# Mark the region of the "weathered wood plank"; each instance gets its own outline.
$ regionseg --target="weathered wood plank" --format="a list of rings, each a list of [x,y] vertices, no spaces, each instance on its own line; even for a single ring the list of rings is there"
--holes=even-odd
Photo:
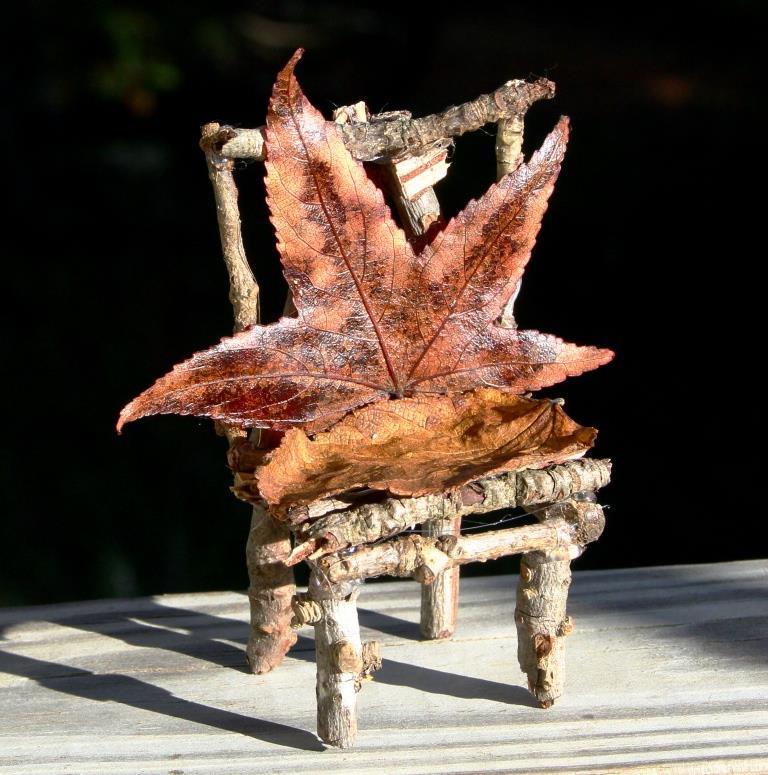
[[[180,773],[377,772],[410,773],[513,772],[611,772],[714,773],[765,772],[768,750],[768,561],[575,573],[569,610],[577,625],[568,643],[566,696],[548,712],[534,708],[515,661],[514,578],[499,576],[465,581],[457,634],[453,641],[418,641],[419,587],[409,582],[369,584],[360,599],[362,637],[382,641],[385,666],[360,694],[358,744],[350,751],[323,750],[314,735],[315,721],[313,646],[309,627],[280,670],[265,676],[250,675],[243,666],[249,607],[245,594],[227,592],[0,610],[0,772],[27,775],[34,773]]]

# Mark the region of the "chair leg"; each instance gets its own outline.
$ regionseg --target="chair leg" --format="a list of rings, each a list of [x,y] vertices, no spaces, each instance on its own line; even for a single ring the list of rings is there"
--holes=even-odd
[[[320,580],[320,575],[313,571],[309,586],[310,592],[319,605],[322,614],[320,620],[314,623],[315,635],[317,682],[316,686],[317,702],[317,734],[324,743],[341,748],[348,748],[353,745],[357,734],[357,718],[356,713],[357,695],[366,672],[361,641],[356,603],[358,588],[354,588],[350,595],[348,585],[330,585]]]
[[[527,674],[529,687],[542,708],[548,708],[562,695],[565,677],[564,656],[564,639],[573,629],[572,621],[566,614],[567,595],[571,581],[570,558],[567,548],[546,552],[532,552],[522,556],[515,614],[518,637],[518,659],[521,669]]]
[[[259,674],[269,672],[280,664],[288,650],[296,641],[297,635],[290,625],[291,617],[291,599],[295,592],[294,571],[283,563],[291,551],[290,533],[288,528],[271,517],[265,509],[254,506],[246,550],[249,577],[250,629],[246,653],[251,672]]]
[[[535,695],[542,708],[549,708],[563,693],[565,677],[564,640],[574,629],[573,621],[566,613],[568,592],[571,584],[571,561],[579,557],[586,546],[600,537],[605,525],[604,513],[593,492],[581,492],[542,508],[530,509],[540,521],[559,517],[567,519],[575,526],[576,543],[565,543],[551,550],[526,553],[522,555],[515,613],[518,638],[518,659],[521,669],[527,674],[530,691]]]
[[[455,632],[458,612],[460,577],[460,568],[456,566],[440,573],[431,584],[422,585],[421,600],[420,631],[424,639],[444,639],[452,637]],[[432,537],[441,536],[459,536],[461,529],[461,516],[451,519],[430,521],[425,524],[423,530],[424,535]]]

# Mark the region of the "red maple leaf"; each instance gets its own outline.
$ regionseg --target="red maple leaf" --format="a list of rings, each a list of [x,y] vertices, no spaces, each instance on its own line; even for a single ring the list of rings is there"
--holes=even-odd
[[[285,274],[299,315],[270,325],[257,325],[189,358],[124,407],[117,427],[143,416],[160,413],[203,415],[239,425],[283,429],[299,425],[313,431],[328,427],[353,408],[384,398],[461,392],[480,387],[495,387],[515,393],[539,389],[608,362],[613,354],[607,350],[574,345],[548,334],[502,327],[496,323],[524,271],[563,157],[568,133],[568,119],[562,118],[532,158],[472,202],[418,253],[392,218],[382,194],[345,147],[337,126],[327,121],[307,100],[293,74],[299,51],[278,76],[270,102],[266,134],[267,197]]]

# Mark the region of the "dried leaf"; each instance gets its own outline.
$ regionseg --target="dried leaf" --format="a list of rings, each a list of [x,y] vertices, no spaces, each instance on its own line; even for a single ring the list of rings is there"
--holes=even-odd
[[[270,512],[279,518],[290,508],[359,487],[387,490],[395,495],[414,496],[446,490],[496,472],[546,466],[583,455],[594,443],[596,430],[579,426],[551,401],[524,398],[494,389],[484,389],[456,396],[432,396],[380,401],[353,412],[330,430],[310,438],[300,429],[289,430],[278,448],[264,456],[265,463],[240,480],[240,496],[251,500],[257,492],[270,506]]]
[[[561,120],[537,153],[452,220],[418,255],[392,218],[381,193],[345,148],[337,126],[324,120],[305,98],[292,72],[301,52],[297,52],[278,78],[271,99],[266,132],[267,195],[285,275],[294,296],[298,317],[266,326],[257,325],[180,364],[122,410],[119,425],[156,412],[201,415],[240,425],[283,429],[303,425],[309,432],[329,427],[347,411],[382,398],[465,391],[488,385],[519,393],[541,388],[608,362],[610,351],[570,344],[548,334],[503,328],[495,323],[523,273],[560,166],[568,134],[567,119]]]

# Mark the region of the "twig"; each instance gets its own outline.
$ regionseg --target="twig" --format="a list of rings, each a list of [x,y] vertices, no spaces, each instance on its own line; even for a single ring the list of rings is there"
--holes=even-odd
[[[285,525],[272,518],[267,511],[254,505],[246,549],[246,557],[249,579],[250,629],[246,652],[248,663],[253,673],[261,674],[271,671],[281,663],[285,655],[298,638],[290,625],[292,616],[291,601],[295,591],[294,570],[286,565],[285,561],[291,550],[290,532]]]
[[[562,695],[565,676],[563,647],[565,637],[573,630],[573,621],[566,615],[567,597],[571,581],[570,558],[567,552],[560,549],[553,551],[537,551],[525,555],[521,561],[521,570],[518,586],[515,619],[518,636],[518,661],[521,669],[527,676],[529,689],[537,699],[541,707],[548,708]]]
[[[497,123],[497,132],[495,149],[497,162],[497,181],[507,174],[513,172],[521,163],[523,156],[522,148],[524,132],[524,116],[519,113],[508,118],[502,118]]]
[[[233,174],[233,162],[215,151],[215,141],[221,129],[217,123],[209,123],[202,127],[201,147],[205,153],[209,176],[213,187],[223,256],[230,280],[229,299],[233,307],[235,326],[235,331],[241,331],[259,321],[259,288],[246,257],[242,239],[240,216],[238,204],[238,193]]]
[[[601,507],[594,502],[569,502],[559,511],[563,515],[539,524],[458,537],[429,538],[418,535],[407,535],[378,544],[362,547],[347,555],[328,555],[317,561],[317,568],[324,573],[329,582],[336,583],[386,574],[399,577],[412,577],[424,584],[432,584],[437,574],[451,567],[477,561],[482,562],[514,554],[538,551],[543,552],[564,549],[571,559],[577,556],[585,545],[597,539],[602,532],[604,521]]]
[[[598,490],[610,482],[611,461],[586,458],[542,469],[527,469],[479,479],[451,493],[408,498],[389,498],[381,502],[352,505],[341,500],[326,499],[290,513],[291,522],[318,517],[308,526],[299,525],[297,533],[305,540],[293,550],[296,555],[308,544],[308,553],[328,554],[349,547],[373,542],[434,519],[447,520],[467,515],[486,513],[504,508],[512,508],[559,501],[578,492]]]
[[[421,586],[420,631],[424,639],[446,639],[453,636],[457,627],[460,582],[460,568],[456,566],[445,570],[437,574],[432,583]],[[426,538],[442,539],[455,538],[461,535],[461,516],[450,519],[432,520],[424,525],[423,534]]]
[[[346,145],[354,157],[362,161],[375,161],[392,160],[408,156],[418,156],[435,143],[476,130],[486,124],[524,114],[535,101],[554,97],[555,84],[543,78],[530,82],[519,80],[509,81],[493,92],[457,106],[451,107],[440,113],[414,120],[405,112],[394,120],[387,120],[386,113],[381,121],[375,115],[368,125],[350,123],[341,128]],[[216,150],[223,156],[233,159],[264,160],[264,128],[247,129],[222,126],[216,142]]]
[[[253,673],[268,672],[278,665],[297,638],[290,626],[291,611],[290,603],[295,590],[293,571],[284,562],[291,552],[290,532],[286,526],[273,519],[261,505],[254,505],[246,550],[247,565],[249,574],[250,632],[246,654]],[[259,288],[246,257],[242,239],[237,189],[233,174],[233,162],[217,153],[216,142],[221,130],[218,124],[213,123],[203,126],[200,145],[205,153],[209,175],[214,191],[223,257],[230,279],[229,298],[233,308],[235,332],[259,322]],[[231,446],[238,434],[229,427],[220,425]],[[260,438],[257,430],[250,440],[257,446]]]
[[[356,703],[365,666],[356,606],[357,591],[353,591],[351,595],[345,594],[346,590],[331,585],[323,574],[313,571],[309,587],[319,609],[319,616],[314,620],[316,659],[317,728],[319,737],[328,744],[342,748],[347,748],[353,745],[357,732]]]
[[[565,677],[564,656],[564,639],[573,629],[573,622],[566,612],[568,592],[571,580],[570,562],[583,549],[582,536],[576,534],[572,543],[553,547],[542,547],[522,555],[515,618],[518,634],[518,659],[521,669],[526,673],[530,690],[536,697],[541,707],[548,708],[562,695]],[[604,526],[604,517],[599,506],[593,503],[568,499],[538,511],[537,516],[544,521],[540,527],[552,526],[562,521],[564,515],[575,511],[581,514],[582,531],[588,533],[594,541],[601,533]]]
[[[501,119],[497,123],[497,133],[495,150],[497,162],[497,181],[517,168],[523,159],[524,115],[520,114]],[[500,319],[500,326],[507,328],[512,328],[516,327],[514,316],[514,305],[519,294],[522,280],[520,280],[505,306]]]

